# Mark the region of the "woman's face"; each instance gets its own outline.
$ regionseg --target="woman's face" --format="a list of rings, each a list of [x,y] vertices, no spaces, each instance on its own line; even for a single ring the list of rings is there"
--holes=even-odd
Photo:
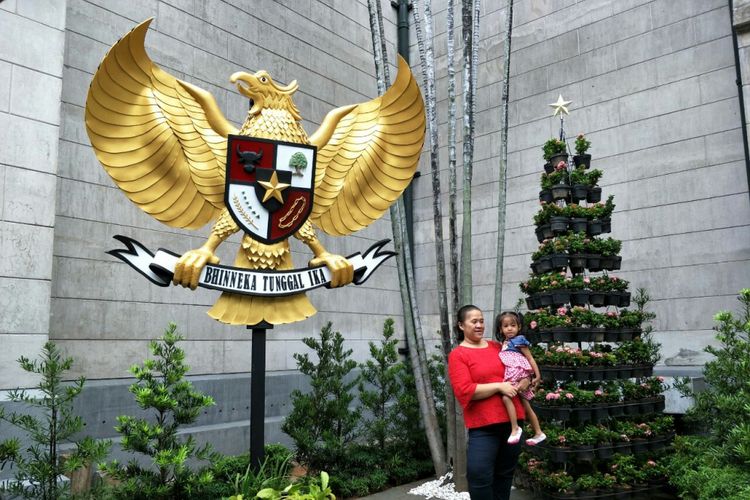
[[[475,309],[467,312],[465,315],[464,321],[459,323],[459,329],[463,332],[465,341],[473,344],[477,344],[481,342],[483,337],[485,328],[483,315],[480,310]]]

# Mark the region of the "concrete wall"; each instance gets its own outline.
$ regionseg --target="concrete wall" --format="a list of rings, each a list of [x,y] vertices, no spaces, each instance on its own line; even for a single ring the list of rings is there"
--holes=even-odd
[[[541,143],[557,134],[560,124],[549,106],[561,94],[572,103],[564,125],[569,138],[584,131],[592,142],[593,167],[603,169],[603,195],[615,194],[612,237],[623,240],[621,277],[631,281],[631,290],[644,286],[651,295],[658,341],[662,342],[662,363],[669,365],[701,365],[707,358],[701,349],[713,339],[712,316],[719,309],[734,308],[736,292],[750,283],[750,212],[728,8],[726,0],[684,0],[678,3],[664,0],[556,0],[545,2],[521,0],[514,2],[510,92],[510,118],[503,306],[511,309],[521,295],[517,285],[529,275],[530,254],[537,248],[532,217],[538,208],[539,177],[542,169]],[[477,105],[477,129],[473,187],[474,303],[487,310],[492,310],[496,252],[501,76],[504,54],[506,2],[483,2],[482,8]],[[416,182],[417,216],[416,236],[418,279],[426,287],[420,305],[430,324],[437,326],[430,176],[423,176]],[[447,69],[444,1],[434,2],[439,108],[443,123],[441,130],[441,175],[447,192]],[[460,28],[456,35],[458,58],[462,47]],[[423,157],[424,173],[430,168]]]
[[[3,136],[0,148],[0,312],[0,387],[27,385],[33,381],[18,366],[15,361],[21,354],[34,355],[48,338],[50,319],[50,302],[53,261],[52,255],[58,162],[58,140],[61,122],[60,103],[63,72],[63,52],[66,12],[64,0],[6,0],[0,4],[0,127]]]

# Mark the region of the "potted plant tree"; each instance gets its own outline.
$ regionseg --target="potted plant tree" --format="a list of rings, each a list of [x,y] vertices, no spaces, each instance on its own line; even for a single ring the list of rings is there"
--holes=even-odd
[[[576,153],[573,158],[575,166],[579,167],[588,168],[590,167],[591,155],[587,153],[587,152],[591,145],[591,142],[587,139],[583,133],[579,133],[576,138],[575,143],[575,149]]]
[[[551,138],[544,143],[543,148],[543,153],[544,159],[548,162],[545,166],[545,171],[550,171],[547,169],[554,168],[561,160],[567,164],[568,156],[566,143],[561,140],[556,138]]]

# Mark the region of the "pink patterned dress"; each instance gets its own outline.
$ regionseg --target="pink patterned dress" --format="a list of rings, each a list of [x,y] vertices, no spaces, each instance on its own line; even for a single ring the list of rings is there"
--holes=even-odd
[[[504,381],[509,382],[516,385],[524,379],[531,379],[534,375],[534,371],[528,360],[518,348],[520,346],[531,346],[530,342],[522,335],[518,335],[504,342],[502,349],[499,355],[500,359],[505,366],[505,374]],[[519,392],[520,396],[527,400],[533,399],[534,393],[530,388],[524,391]]]

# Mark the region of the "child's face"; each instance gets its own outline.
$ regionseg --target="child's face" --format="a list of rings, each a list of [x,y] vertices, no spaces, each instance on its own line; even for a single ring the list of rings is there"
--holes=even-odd
[[[519,326],[517,321],[515,317],[510,316],[506,316],[502,318],[501,325],[501,331],[505,339],[510,339],[516,336],[519,332]]]

